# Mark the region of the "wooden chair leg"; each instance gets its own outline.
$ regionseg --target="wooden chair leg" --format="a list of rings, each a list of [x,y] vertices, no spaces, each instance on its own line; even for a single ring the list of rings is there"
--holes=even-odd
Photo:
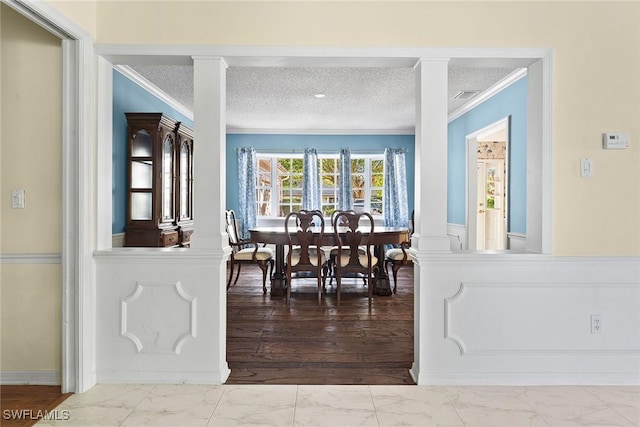
[[[266,294],[266,283],[267,271],[268,267],[266,263],[267,262],[259,262],[258,264],[261,270],[262,270],[263,280],[263,294]]]
[[[318,269],[317,274],[317,291],[318,305],[321,305],[321,299],[323,287],[322,270],[324,267]]]
[[[398,271],[401,267],[403,265],[393,263],[392,266],[393,280],[394,282],[393,293],[396,294],[397,286],[397,281]]]
[[[237,282],[239,278],[240,273],[242,264],[238,264],[237,276],[236,277],[234,283],[234,285],[238,283]]]
[[[227,290],[230,288],[233,276],[234,270],[234,263],[232,259],[230,262],[230,271],[228,280],[227,285]]]

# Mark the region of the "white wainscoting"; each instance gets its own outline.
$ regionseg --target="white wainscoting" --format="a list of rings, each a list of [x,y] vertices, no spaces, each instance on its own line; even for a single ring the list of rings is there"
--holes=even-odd
[[[640,257],[557,257],[535,254],[418,253],[414,251],[416,283],[415,360],[410,372],[418,384],[640,384]],[[98,252],[95,256],[97,277],[96,308],[96,376],[98,382],[223,383],[229,374],[226,358],[226,262],[223,254],[190,249],[169,250],[124,248]],[[602,316],[602,333],[591,334],[590,319],[594,313]]]
[[[451,254],[447,255],[428,255],[416,258],[416,274],[421,284],[415,295],[420,308],[415,334],[419,343],[412,374],[419,384],[640,384],[640,262],[639,258],[588,257],[582,258],[516,254]],[[591,317],[593,313],[602,316],[601,333],[591,333]]]
[[[226,268],[225,253],[212,251],[188,249],[121,248],[96,252],[94,256],[97,275],[96,308],[96,376],[98,382],[200,383],[223,384],[230,372],[226,363]]]

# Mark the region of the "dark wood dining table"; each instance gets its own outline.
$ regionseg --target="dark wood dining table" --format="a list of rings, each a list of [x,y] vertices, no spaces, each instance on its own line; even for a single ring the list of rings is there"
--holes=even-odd
[[[284,248],[289,242],[284,226],[277,227],[257,227],[249,230],[251,241],[258,243],[274,244],[276,249],[274,271],[271,277],[271,296],[284,296],[286,287],[285,260]],[[399,244],[409,240],[409,228],[375,226],[371,244],[374,245],[379,267],[375,271],[376,294],[383,296],[392,295],[389,277],[384,268],[384,246],[390,244]],[[321,246],[332,246],[336,245],[333,227],[325,227]],[[359,229],[363,235],[363,242],[369,233],[369,229]],[[348,227],[340,227],[338,232],[347,231]],[[320,229],[316,229],[314,233],[319,233]],[[293,244],[298,243],[293,239]]]

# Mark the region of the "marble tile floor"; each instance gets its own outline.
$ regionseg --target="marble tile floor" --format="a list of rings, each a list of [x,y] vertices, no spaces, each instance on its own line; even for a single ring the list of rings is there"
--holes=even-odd
[[[181,427],[196,426],[394,426],[539,427],[640,426],[640,387],[630,386],[371,386],[364,385],[332,386],[300,385],[122,385],[100,384],[85,393],[73,395],[61,404],[53,415],[59,420],[40,420],[36,426],[177,426]]]

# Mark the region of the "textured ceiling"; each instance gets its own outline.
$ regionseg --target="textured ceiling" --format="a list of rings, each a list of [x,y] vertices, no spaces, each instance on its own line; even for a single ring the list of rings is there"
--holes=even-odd
[[[227,71],[227,126],[229,130],[360,130],[405,131],[413,129],[415,120],[415,77],[411,68],[310,67],[247,67],[231,66]],[[132,69],[193,112],[193,70],[192,66],[172,65],[134,65]],[[471,99],[452,99],[458,92],[470,90],[482,92],[513,72],[515,68],[475,68],[449,67],[449,112],[455,111]],[[320,99],[313,96],[318,92],[327,95]]]

